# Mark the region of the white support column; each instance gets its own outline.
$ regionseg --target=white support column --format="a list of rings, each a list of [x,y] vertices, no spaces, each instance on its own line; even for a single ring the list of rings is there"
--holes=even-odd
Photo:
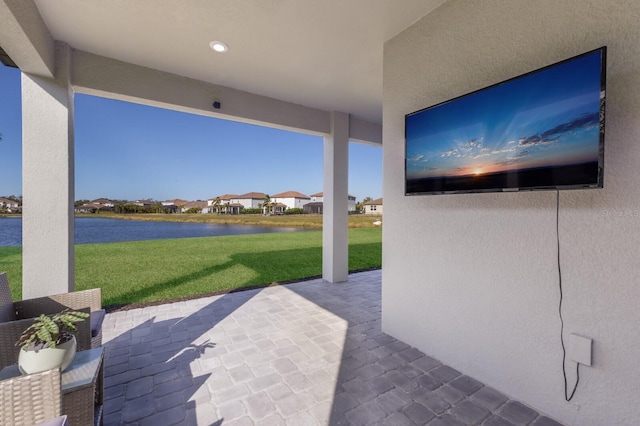
[[[74,171],[73,95],[69,82],[69,61],[70,49],[65,44],[56,47],[56,81],[22,73],[23,176],[23,299],[73,291],[74,287]]]
[[[324,138],[324,171],[323,194],[323,279],[333,283],[344,282],[348,280],[348,165],[349,131],[349,115],[341,112],[331,112],[331,133]]]

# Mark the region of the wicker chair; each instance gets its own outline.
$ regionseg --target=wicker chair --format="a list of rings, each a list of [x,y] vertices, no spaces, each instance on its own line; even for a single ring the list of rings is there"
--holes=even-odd
[[[59,368],[43,372],[0,381],[0,425],[24,426],[30,426],[36,423],[59,417],[61,413],[61,374]]]
[[[6,273],[0,273],[0,368],[17,363],[19,351],[15,344],[22,332],[41,314],[51,315],[59,312],[67,308],[91,313],[90,321],[86,321],[78,324],[78,331],[76,335],[78,351],[102,346],[102,321],[104,317],[104,311],[101,305],[101,289],[94,289],[19,301],[13,302]]]

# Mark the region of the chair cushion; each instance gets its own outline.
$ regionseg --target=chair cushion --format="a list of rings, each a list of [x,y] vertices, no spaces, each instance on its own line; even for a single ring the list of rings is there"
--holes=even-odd
[[[68,426],[67,415],[64,415],[64,416],[38,423],[34,426]]]
[[[90,317],[91,337],[96,337],[101,329],[102,325],[105,315],[105,309],[100,310],[91,312]]]

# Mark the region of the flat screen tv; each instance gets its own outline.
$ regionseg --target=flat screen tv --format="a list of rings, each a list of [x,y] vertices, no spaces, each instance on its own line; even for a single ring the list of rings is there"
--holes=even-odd
[[[606,75],[606,46],[468,94],[406,115],[405,120],[405,195],[591,188],[603,188],[605,87]]]

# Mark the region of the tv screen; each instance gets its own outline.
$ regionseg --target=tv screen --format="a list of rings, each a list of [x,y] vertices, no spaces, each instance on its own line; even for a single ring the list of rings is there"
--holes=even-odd
[[[559,189],[598,188],[603,186],[605,81],[606,77],[606,46],[598,49],[425,109],[405,115],[405,195]]]

